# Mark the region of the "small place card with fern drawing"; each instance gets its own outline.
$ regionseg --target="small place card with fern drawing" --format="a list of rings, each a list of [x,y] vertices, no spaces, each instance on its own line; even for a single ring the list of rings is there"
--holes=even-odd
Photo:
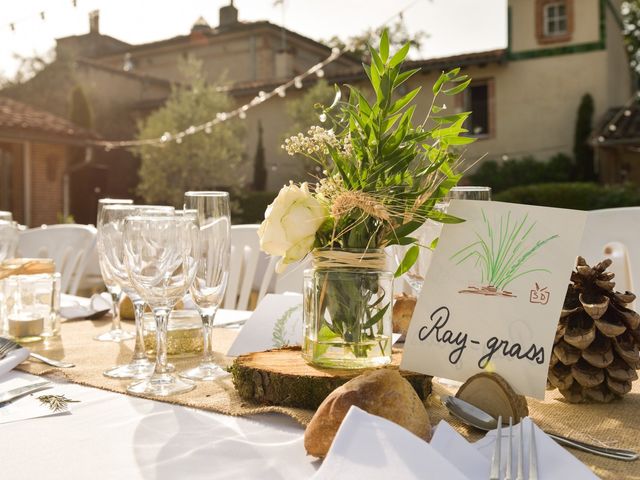
[[[231,357],[247,353],[261,351],[288,346],[299,346],[302,342],[302,294],[267,294],[259,304],[238,335],[227,354]]]
[[[452,201],[447,213],[466,220],[462,223],[444,226],[406,337],[402,368],[413,371],[463,381],[482,370],[499,373],[521,394],[543,398],[552,346],[569,279],[579,250],[586,219],[586,212],[492,202]]]

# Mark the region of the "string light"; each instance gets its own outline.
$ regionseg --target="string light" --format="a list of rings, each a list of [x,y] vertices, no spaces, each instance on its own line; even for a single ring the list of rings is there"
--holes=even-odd
[[[286,97],[286,90],[292,86],[300,90],[303,86],[303,80],[314,74],[319,78],[323,78],[325,74],[324,67],[337,59],[345,53],[355,50],[353,45],[349,45],[343,48],[333,47],[329,56],[322,61],[312,66],[305,72],[298,75],[284,83],[267,92],[262,90],[247,103],[233,110],[226,112],[218,112],[213,119],[198,125],[193,125],[182,131],[173,134],[166,132],[159,138],[136,140],[88,140],[85,145],[101,147],[107,150],[118,148],[127,148],[141,146],[161,146],[171,141],[182,143],[183,138],[203,131],[207,134],[212,133],[212,127],[231,118],[237,117],[241,119],[246,119],[248,110],[276,96],[281,97]],[[383,23],[385,24],[414,4],[413,2],[398,13],[390,17]],[[323,113],[319,115],[320,122],[326,122],[327,116]],[[221,87],[220,91],[228,91],[228,87]]]

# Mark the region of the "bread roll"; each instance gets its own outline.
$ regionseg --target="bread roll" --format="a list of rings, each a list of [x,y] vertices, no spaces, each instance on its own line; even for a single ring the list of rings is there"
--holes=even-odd
[[[428,414],[424,405],[408,381],[403,378],[396,369],[384,368],[367,371],[334,390],[321,404],[307,427],[304,437],[304,444],[308,454],[318,457],[324,457],[327,453],[338,429],[351,406],[355,405],[371,414],[382,417],[394,422],[427,441],[431,439],[431,427]]]
[[[397,296],[394,304],[392,316],[393,330],[394,333],[401,333],[404,337],[408,330],[416,304],[417,298],[403,293]]]

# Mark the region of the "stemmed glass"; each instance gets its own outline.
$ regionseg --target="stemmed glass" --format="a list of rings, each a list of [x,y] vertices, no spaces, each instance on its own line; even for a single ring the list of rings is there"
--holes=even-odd
[[[151,375],[155,365],[147,359],[145,352],[143,319],[145,303],[131,284],[124,261],[124,255],[123,236],[125,219],[130,216],[174,216],[174,207],[165,206],[111,205],[105,205],[102,210],[101,217],[102,223],[101,238],[103,253],[103,260],[105,269],[120,288],[131,300],[134,308],[135,324],[135,345],[132,360],[127,364],[114,367],[104,372],[105,376],[115,378],[145,378]]]
[[[199,231],[199,244],[196,252],[197,262],[197,269],[195,279],[190,288],[191,296],[202,318],[204,343],[202,360],[197,367],[181,373],[182,377],[195,380],[211,381],[229,374],[224,369],[215,363],[212,344],[214,317],[224,297],[229,273],[230,247],[230,219],[229,196],[228,192],[186,192],[185,197],[184,211],[194,211],[197,217],[197,224]]]
[[[16,250],[18,245],[19,233],[16,224],[11,220],[0,220],[0,261],[15,257]]]
[[[156,360],[154,372],[150,378],[131,384],[126,390],[131,393],[167,396],[192,390],[196,386],[192,381],[181,379],[169,372],[167,366],[167,347],[166,340],[169,315],[175,305],[186,293],[194,279],[197,263],[195,255],[198,245],[198,229],[191,216],[156,217],[142,216],[128,217],[125,221],[124,238],[125,263],[131,283],[137,292],[152,309],[156,325]]]
[[[134,338],[134,334],[121,328],[121,321],[119,313],[119,303],[122,294],[122,290],[109,273],[108,269],[104,262],[104,256],[101,244],[101,232],[103,224],[102,218],[102,211],[104,206],[109,205],[130,205],[134,201],[130,199],[119,199],[103,198],[98,201],[96,226],[97,230],[97,246],[100,270],[105,285],[112,299],[112,322],[111,329],[107,332],[97,335],[94,339],[100,341],[105,341],[120,342]]]

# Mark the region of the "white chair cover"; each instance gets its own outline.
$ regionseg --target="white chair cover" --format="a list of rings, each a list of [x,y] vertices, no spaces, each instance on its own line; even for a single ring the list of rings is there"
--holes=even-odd
[[[591,266],[605,258],[611,258],[613,263],[609,270],[615,273],[616,290],[621,291],[629,290],[635,293],[634,289],[640,285],[640,207],[627,207],[623,208],[597,210],[590,212],[584,234],[581,249],[581,254]]]
[[[89,255],[95,246],[97,230],[92,226],[71,224],[62,224],[29,229],[20,233],[18,251],[20,256],[31,258],[53,258],[57,270],[61,275],[61,292],[73,295],[77,293],[78,286],[85,270]]]

